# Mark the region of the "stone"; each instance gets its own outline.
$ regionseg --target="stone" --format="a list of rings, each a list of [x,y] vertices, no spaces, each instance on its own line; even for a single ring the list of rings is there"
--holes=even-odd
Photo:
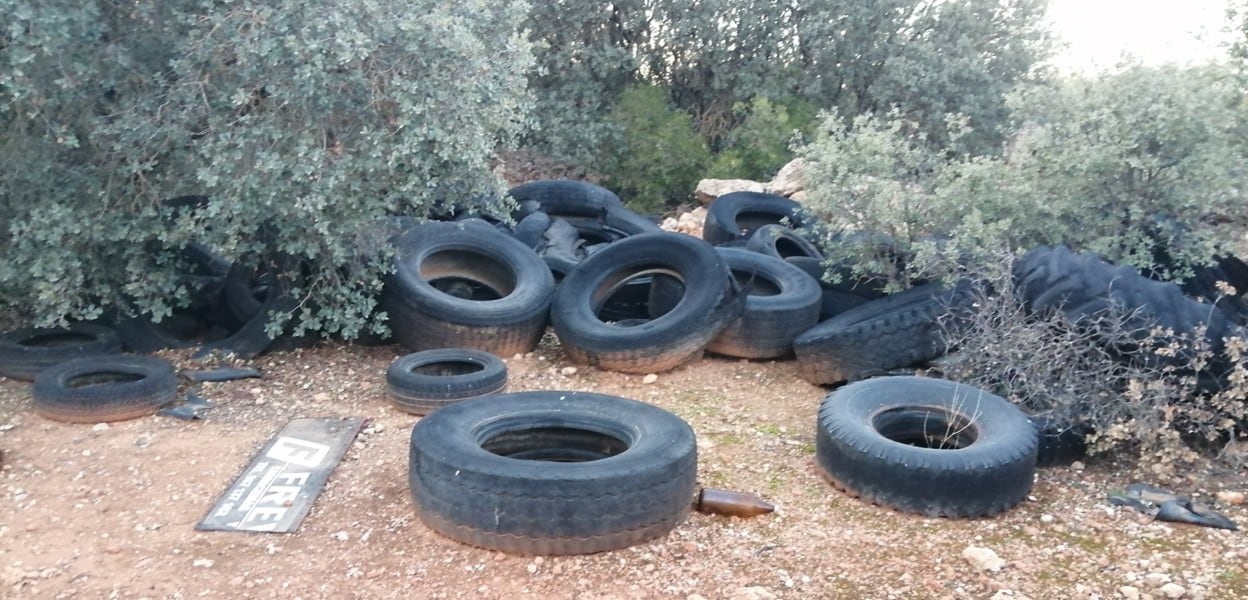
[[[1236,506],[1241,506],[1245,504],[1245,495],[1243,492],[1233,491],[1220,491],[1215,494],[1216,500],[1221,504]]]
[[[774,594],[764,587],[755,586],[753,587],[741,587],[734,591],[730,596],[730,600],[774,600],[777,598]]]
[[[566,377],[574,375],[577,373],[577,368],[573,366],[566,366],[561,369],[561,374]]]
[[[1007,564],[994,551],[988,548],[970,546],[964,549],[961,556],[974,567],[979,570],[995,572],[1000,570]]]
[[[695,196],[700,203],[708,204],[718,197],[727,193],[743,191],[761,193],[765,191],[765,185],[756,181],[741,179],[702,179],[698,184],[695,190]]]
[[[1175,600],[1182,598],[1186,595],[1187,591],[1184,587],[1175,583],[1171,582],[1163,585],[1158,590],[1161,595],[1168,599]]]
[[[1118,588],[1117,593],[1126,600],[1140,600],[1141,596],[1140,590],[1133,586],[1125,585]]]
[[[765,187],[764,192],[789,197],[796,193],[805,190],[805,173],[806,163],[802,158],[795,158],[781,168],[774,177]]]
[[[645,384],[652,384],[657,382],[658,378],[657,374],[651,373],[650,374],[646,374],[643,378],[642,382]]]

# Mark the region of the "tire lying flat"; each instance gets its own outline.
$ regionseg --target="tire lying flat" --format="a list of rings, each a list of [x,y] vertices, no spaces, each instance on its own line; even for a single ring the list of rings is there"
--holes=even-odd
[[[95,423],[127,420],[152,414],[174,400],[178,386],[174,367],[168,360],[150,356],[118,355],[84,357],[57,364],[43,370],[34,381],[32,391],[35,412],[43,417],[58,421],[76,423]]]
[[[520,555],[561,555],[593,553],[630,546],[664,535],[684,520],[690,508],[696,483],[696,446],[693,431],[685,421],[662,409],[624,398],[584,392],[545,391],[501,394],[452,404],[421,419],[411,433],[409,483],[418,516],[436,532],[468,544]]]
[[[738,242],[744,244],[746,239],[762,226],[768,224],[779,224],[786,220],[795,227],[802,225],[800,204],[786,197],[756,192],[732,192],[715,198],[709,205],[703,228],[703,239],[714,245],[720,245]]]
[[[386,373],[387,386],[393,404],[399,409],[413,414],[424,415],[455,402],[500,392],[507,384],[507,367],[500,358],[487,352],[462,348],[448,348],[423,351],[402,356],[392,362]]]
[[[0,375],[21,380],[34,380],[40,371],[52,365],[72,359],[89,356],[119,354],[122,350],[122,342],[116,331],[106,326],[88,323],[73,323],[63,328],[24,328],[10,331],[0,334]]]
[[[824,476],[837,487],[876,504],[935,517],[970,518],[992,516],[1016,505],[1026,498],[1033,484],[1038,444],[1037,432],[1025,413],[1002,398],[976,388],[949,381],[916,377],[883,377],[847,385],[828,395],[821,404],[816,431],[816,461]]]

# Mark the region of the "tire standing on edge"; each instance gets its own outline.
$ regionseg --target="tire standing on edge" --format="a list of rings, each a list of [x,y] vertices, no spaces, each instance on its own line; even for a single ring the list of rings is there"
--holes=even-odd
[[[703,239],[714,245],[720,245],[738,242],[742,243],[761,227],[768,224],[779,224],[786,220],[794,227],[799,227],[803,223],[800,216],[801,204],[786,197],[757,192],[732,192],[715,198],[709,205],[703,228]]]
[[[122,342],[116,331],[106,326],[89,323],[72,323],[62,328],[24,328],[10,331],[0,334],[0,375],[21,380],[34,380],[40,371],[52,365],[72,359],[88,356],[118,354],[122,352]]]
[[[174,400],[178,386],[174,366],[168,361],[157,357],[133,355],[105,355],[79,358],[54,365],[42,371],[34,381],[32,392],[35,412],[43,417],[58,421],[76,423],[95,423],[127,420],[152,414]]]
[[[799,268],[779,258],[735,248],[720,247],[716,248],[742,289],[747,291],[742,315],[733,321],[708,343],[706,351],[721,355],[753,359],[778,358],[792,355],[794,338],[818,322],[822,293],[818,283]]]
[[[424,415],[447,405],[471,398],[494,394],[503,390],[507,383],[507,367],[500,358],[487,352],[462,348],[446,348],[423,351],[401,356],[392,362],[386,373],[387,386],[393,404],[401,410],[418,415]]]
[[[569,358],[576,362],[627,373],[651,373],[673,369],[699,357],[708,343],[742,313],[745,297],[737,287],[725,262],[712,246],[701,240],[682,234],[661,232],[633,236],[613,243],[584,261],[565,277],[556,291],[551,313],[553,328]],[[668,311],[651,315],[651,320],[630,326],[605,322],[599,317],[603,306],[611,296],[635,279],[648,276],[677,280],[685,291]]]
[[[414,351],[453,347],[467,347],[507,357],[533,350],[544,331],[555,284],[550,270],[531,248],[482,221],[469,220],[460,222],[429,222],[408,230],[397,239],[396,271],[386,282],[385,301],[395,339],[403,346]]]
[[[915,365],[941,356],[948,350],[939,319],[946,316],[956,319],[959,312],[973,301],[973,286],[966,282],[960,282],[950,290],[935,284],[925,284],[858,306],[818,324],[795,338],[794,348],[799,364],[799,373],[802,378],[817,385],[829,385],[881,374],[891,369]]]
[[[442,408],[417,422],[411,433],[409,483],[418,516],[434,531],[467,544],[518,555],[560,555],[585,554],[627,547],[664,535],[683,521],[690,510],[696,483],[697,458],[694,434],[688,423],[660,408],[625,398],[585,392],[541,391],[512,393],[468,400]]]
[[[847,385],[825,397],[819,410],[816,437],[816,461],[823,475],[835,486],[871,502],[903,511],[935,517],[971,518],[991,516],[1017,505],[1027,497],[1033,483],[1038,447],[1037,431],[1022,410],[1000,397],[976,388],[945,380],[916,377],[883,377]]]

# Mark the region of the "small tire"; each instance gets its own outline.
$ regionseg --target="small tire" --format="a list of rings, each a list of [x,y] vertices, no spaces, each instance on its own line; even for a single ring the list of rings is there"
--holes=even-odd
[[[110,327],[89,323],[72,323],[63,328],[24,328],[10,331],[0,334],[0,375],[21,380],[34,380],[40,371],[54,364],[81,357],[122,353],[122,342],[116,331]]]
[[[755,252],[782,259],[797,258],[807,258],[820,261],[824,259],[823,255],[813,243],[796,231],[783,225],[775,224],[767,224],[757,229],[748,239],[745,244],[746,249]]]
[[[732,192],[715,198],[708,207],[702,235],[704,240],[714,245],[719,245],[738,241],[743,242],[761,227],[768,224],[779,224],[786,220],[794,227],[799,227],[803,224],[800,214],[801,206],[798,202],[782,196],[756,192]]]
[[[698,239],[681,234],[661,232],[633,236],[611,244],[584,260],[563,279],[556,291],[551,313],[552,326],[569,358],[576,362],[627,373],[651,373],[673,369],[701,356],[707,344],[742,313],[744,297],[736,287],[728,267],[713,247]],[[661,274],[681,282],[685,291],[669,310],[635,326],[622,327],[603,321],[601,311],[606,300],[634,279]]]
[[[856,307],[820,323],[794,338],[794,348],[799,364],[799,374],[804,380],[817,385],[830,385],[881,374],[891,369],[916,365],[943,355],[949,349],[942,334],[940,318],[951,316],[956,319],[961,309],[970,305],[973,297],[971,285],[963,281],[950,290],[935,284],[925,284]]]
[[[107,355],[79,358],[54,365],[42,371],[35,380],[32,389],[34,411],[45,418],[69,423],[95,423],[127,420],[150,415],[174,400],[178,386],[174,366],[168,361],[157,357],[132,355]]]
[[[507,357],[530,351],[536,346],[547,324],[549,308],[555,285],[551,270],[534,251],[515,239],[480,221],[429,222],[409,230],[397,239],[396,272],[387,280],[384,298],[394,337],[404,347],[414,351],[454,347],[472,348]]]
[[[696,482],[697,458],[694,432],[686,422],[661,408],[624,398],[587,392],[537,391],[504,394],[468,400],[441,409],[418,421],[411,434],[409,485],[419,518],[434,531],[467,544],[518,555],[561,555],[586,554],[628,547],[666,534],[683,521],[691,507]]]
[[[885,377],[851,384],[829,394],[822,402],[818,416],[815,454],[819,469],[834,486],[876,504],[933,517],[972,518],[995,515],[1025,500],[1033,485],[1038,443],[1036,431],[1024,412],[1002,398],[970,386],[944,380],[915,377]]]
[[[793,338],[817,324],[822,296],[818,283],[799,268],[775,257],[735,248],[718,247],[717,250],[742,289],[747,291],[742,314],[707,344],[706,351],[721,355],[752,359],[782,358],[793,354]]]
[[[404,355],[393,361],[387,371],[386,378],[388,390],[393,404],[399,409],[412,414],[424,415],[454,402],[501,392],[507,385],[507,367],[500,358],[490,353],[471,349],[447,348],[423,351]]]

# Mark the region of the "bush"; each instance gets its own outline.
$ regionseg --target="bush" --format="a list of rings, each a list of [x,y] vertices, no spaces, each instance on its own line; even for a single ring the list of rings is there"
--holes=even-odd
[[[979,296],[970,314],[959,313],[967,321],[947,322],[944,329],[948,342],[958,350],[941,361],[942,376],[993,391],[1032,412],[1051,411],[1074,428],[1093,431],[1088,438],[1090,454],[1126,456],[1139,460],[1156,476],[1174,477],[1204,454],[1245,439],[1248,419],[1248,341],[1238,337],[1227,344],[1232,365],[1225,389],[1215,392],[1201,391],[1197,380],[1212,357],[1202,331],[1183,336],[1153,328],[1140,330],[1139,319],[1127,314],[1104,312],[1094,321],[1074,325],[1059,313],[1047,316],[1029,313],[1015,294],[1009,274],[1009,257],[1002,259],[1003,269],[991,272],[993,292]],[[1133,346],[1148,348],[1166,360],[1126,360],[1110,348]],[[1176,357],[1191,354],[1191,360],[1176,362]]]
[[[734,108],[742,122],[725,133],[723,147],[715,154],[706,176],[713,178],[740,178],[764,181],[771,179],[781,167],[794,158],[793,146],[803,143],[815,124],[814,112],[806,104],[796,100],[789,102],[793,109],[785,104],[772,102],[762,97],[757,97],[747,105],[739,104]]]
[[[604,161],[606,176],[605,184],[616,192],[633,208],[643,213],[656,213],[690,198],[711,156],[706,144],[694,130],[689,115],[669,106],[664,89],[653,86],[638,86],[628,89],[611,115],[611,119],[618,129],[618,138],[609,147]]]
[[[300,327],[353,334],[369,319],[385,263],[378,252],[361,253],[351,240],[386,214],[424,215],[449,205],[495,205],[484,198],[502,187],[489,168],[496,147],[520,131],[528,102],[523,77],[531,62],[527,43],[517,32],[524,15],[523,5],[489,0],[402,3],[347,0],[306,2],[32,3],[0,0],[13,19],[0,38],[0,63],[12,70],[0,83],[0,118],[14,134],[5,136],[6,164],[0,178],[0,192],[7,200],[0,216],[0,245],[7,256],[24,258],[0,266],[0,287],[6,307],[24,306],[45,322],[65,317],[90,318],[115,301],[162,316],[180,290],[170,268],[176,249],[195,239],[236,257],[249,253],[288,253],[304,259],[311,269]],[[160,201],[188,193],[208,195],[206,205],[172,214]]]
[[[890,235],[898,252],[910,258],[902,279],[941,277],[963,266],[980,264],[1001,247],[1018,253],[1039,245],[1063,244],[1095,252],[1109,261],[1158,272],[1163,278],[1177,279],[1190,275],[1192,265],[1208,263],[1227,243],[1210,224],[1244,212],[1244,142],[1238,132],[1244,120],[1232,82],[1222,68],[1134,67],[1095,81],[1074,80],[1019,90],[1010,99],[1017,130],[1004,157],[974,156],[932,149],[917,127],[899,113],[859,116],[846,123],[835,115],[826,118],[814,141],[800,152],[809,162],[810,208],[824,217],[827,239],[844,239],[856,231]],[[877,266],[873,248],[833,247],[840,260],[858,263],[863,271]],[[968,132],[963,119],[950,116],[951,148]]]

